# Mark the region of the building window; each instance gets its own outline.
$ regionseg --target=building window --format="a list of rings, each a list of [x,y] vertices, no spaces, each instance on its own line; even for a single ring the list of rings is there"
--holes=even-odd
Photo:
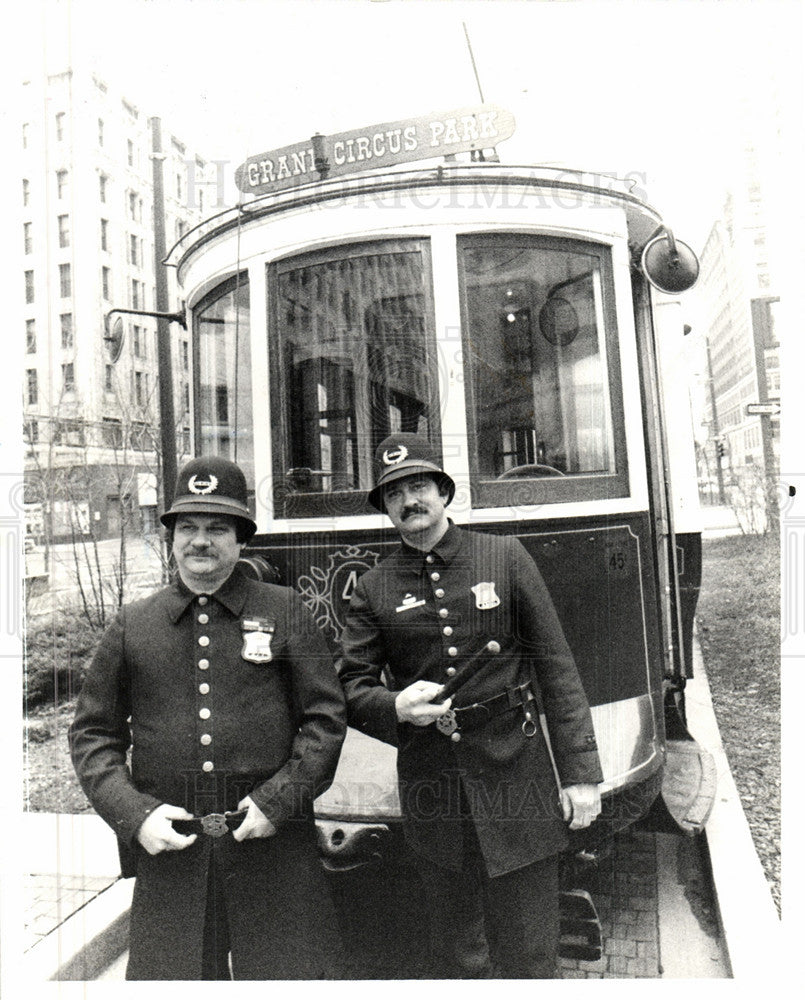
[[[138,325],[134,325],[132,329],[132,344],[134,356],[138,358],[145,358],[147,355],[147,344],[146,331]]]
[[[39,441],[39,424],[37,420],[27,420],[24,424],[24,430],[26,442],[30,445],[36,445]]]
[[[33,253],[32,228],[32,223],[26,222],[24,225],[24,253],[27,255]]]
[[[67,192],[68,176],[68,170],[60,170],[56,172],[57,188],[57,196],[60,200],[65,197]]]
[[[114,366],[111,364],[106,364],[105,369],[104,390],[109,393],[113,392],[113,376]]]
[[[59,248],[65,248],[70,246],[70,228],[69,215],[60,215],[58,218],[58,226]]]
[[[25,273],[25,298],[26,304],[32,304],[34,301],[34,274],[33,270],[27,270]]]
[[[183,405],[185,413],[189,413],[190,409],[190,392],[189,383],[185,382],[182,387],[183,393]]]
[[[85,430],[83,421],[79,420],[54,420],[52,427],[52,442],[57,445],[78,446],[84,446],[85,442]]]
[[[127,162],[129,167],[134,167],[134,145],[130,138],[127,142]]]
[[[132,221],[140,221],[141,215],[141,207],[138,195],[136,192],[129,192],[128,198],[129,208],[129,216]]]
[[[26,369],[26,393],[27,405],[32,406],[38,404],[38,373],[36,369]]]
[[[74,363],[71,362],[62,364],[62,389],[64,393],[69,393],[75,391],[75,384]]]
[[[183,196],[182,175],[180,172],[177,172],[176,177],[176,196],[177,200],[181,202]]]
[[[71,265],[68,263],[59,265],[60,294],[62,298],[68,297],[72,294],[71,281]]]
[[[60,142],[64,140],[64,132],[65,112],[60,112],[55,115],[56,133],[56,140]]]
[[[109,301],[111,298],[110,284],[111,286],[111,272],[109,267],[103,266],[101,270],[102,272],[101,276],[102,280],[102,295],[103,299]]]
[[[138,243],[136,235],[130,235],[129,239],[130,261],[131,265],[139,266],[138,253]]]
[[[99,118],[98,121],[98,142],[99,146],[104,146],[104,121]]]
[[[140,371],[134,371],[134,396],[136,404],[141,407],[146,406],[147,396],[147,373]]]
[[[23,149],[28,148],[29,137],[30,133],[30,127],[29,123],[23,123],[22,128],[22,143]]]
[[[184,340],[180,342],[182,362],[182,367],[184,371],[189,371],[189,345],[188,341]]]
[[[101,203],[105,203],[107,199],[107,193],[108,177],[103,174],[99,174],[99,194]]]
[[[108,230],[109,224],[107,219],[100,219],[100,237],[101,249],[104,251],[108,251],[109,247],[108,240]]]
[[[22,182],[23,188],[23,206],[28,206],[30,201],[30,182],[28,179],[24,178]]]
[[[186,231],[186,223],[182,220],[177,220],[175,232],[176,232],[176,240],[178,241],[183,236]]]
[[[137,279],[131,279],[131,298],[132,308],[137,309],[145,309],[145,284]]]
[[[122,446],[122,427],[120,419],[104,417],[102,420],[102,441],[105,446],[113,448],[118,448]]]
[[[31,354],[36,353],[36,333],[35,320],[31,319],[26,321],[26,353]]]
[[[60,315],[61,337],[61,345],[63,349],[68,349],[74,347],[73,320],[72,313],[65,313]]]

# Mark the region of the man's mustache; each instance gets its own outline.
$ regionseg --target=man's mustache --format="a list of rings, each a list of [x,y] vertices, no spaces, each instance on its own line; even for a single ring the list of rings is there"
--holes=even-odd
[[[406,508],[402,511],[401,518],[403,520],[415,514],[427,514],[429,510],[418,504],[416,504]]]

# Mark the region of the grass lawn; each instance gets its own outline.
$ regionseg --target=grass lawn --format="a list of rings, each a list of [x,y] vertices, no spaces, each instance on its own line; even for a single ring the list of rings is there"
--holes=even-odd
[[[734,536],[704,541],[702,590],[697,613],[698,634],[722,739],[761,862],[779,910],[780,902],[780,631],[779,538],[772,536]]]

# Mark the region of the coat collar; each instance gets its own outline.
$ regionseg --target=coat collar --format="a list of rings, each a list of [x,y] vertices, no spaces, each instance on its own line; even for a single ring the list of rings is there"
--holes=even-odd
[[[235,569],[227,580],[210,597],[222,605],[234,616],[240,615],[246,602],[248,587],[246,578],[242,576],[239,570]],[[176,580],[168,589],[167,596],[169,617],[175,623],[179,620],[189,606],[199,595],[190,590],[178,576]]]
[[[456,555],[461,547],[462,541],[462,531],[449,519],[449,526],[446,532],[430,552],[448,565]],[[401,540],[402,554],[407,561],[417,564],[424,561],[425,557],[429,554],[413,547]]]

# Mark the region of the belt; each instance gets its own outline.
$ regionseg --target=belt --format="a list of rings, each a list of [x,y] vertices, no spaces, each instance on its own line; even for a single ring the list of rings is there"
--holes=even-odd
[[[509,689],[489,699],[466,706],[449,710],[436,720],[436,726],[439,731],[457,742],[461,737],[460,732],[479,728],[495,717],[521,707],[524,714],[523,731],[526,736],[533,736],[536,731],[536,697],[530,683],[526,682],[520,686]]]
[[[247,810],[243,809],[235,812],[215,813],[202,817],[197,817],[187,820],[173,820],[172,825],[177,832],[186,835],[196,833],[218,838],[239,827],[247,814]]]

